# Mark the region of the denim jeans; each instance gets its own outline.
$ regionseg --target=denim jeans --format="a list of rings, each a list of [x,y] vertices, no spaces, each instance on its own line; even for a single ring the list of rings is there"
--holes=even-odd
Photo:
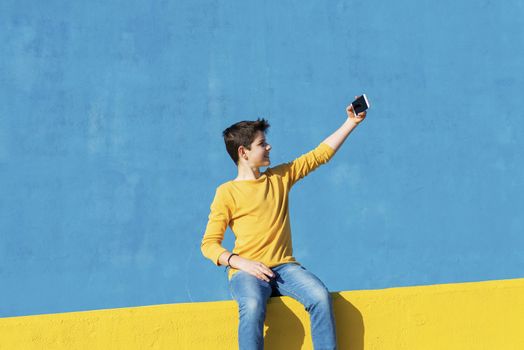
[[[321,280],[303,266],[293,263],[287,263],[270,268],[276,275],[268,282],[261,280],[244,271],[239,271],[234,274],[229,282],[229,286],[231,294],[238,304],[239,313],[238,341],[240,350],[260,350],[264,348],[263,330],[266,313],[266,305],[269,298],[273,296],[289,296],[303,304],[310,317],[312,341],[315,350],[336,349],[336,335],[332,296]]]

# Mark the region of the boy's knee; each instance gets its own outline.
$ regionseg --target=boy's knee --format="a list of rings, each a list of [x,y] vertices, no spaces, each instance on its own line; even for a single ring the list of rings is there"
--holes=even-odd
[[[308,309],[317,305],[328,305],[332,303],[332,298],[331,294],[326,288],[322,287],[318,288],[316,288],[312,291],[311,296],[310,304]]]

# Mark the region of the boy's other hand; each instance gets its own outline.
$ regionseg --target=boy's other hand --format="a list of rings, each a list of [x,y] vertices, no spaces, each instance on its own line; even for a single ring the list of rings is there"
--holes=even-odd
[[[240,259],[237,259],[236,265],[235,267],[252,275],[256,277],[261,280],[268,282],[270,282],[270,278],[276,277],[274,273],[271,269],[261,262],[256,261],[243,258]]]
[[[359,113],[356,115],[353,109],[353,107],[351,103],[346,109],[347,115],[348,115],[348,119],[358,124],[365,119],[365,118],[367,111],[366,111]],[[355,99],[359,97],[357,96],[355,96]]]

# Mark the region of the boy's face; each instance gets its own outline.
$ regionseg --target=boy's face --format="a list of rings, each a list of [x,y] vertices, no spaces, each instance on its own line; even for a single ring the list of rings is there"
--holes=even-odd
[[[269,153],[271,149],[271,147],[267,142],[265,135],[262,131],[258,131],[255,138],[251,145],[251,150],[244,150],[248,156],[248,162],[251,167],[255,167],[268,166],[270,163]]]

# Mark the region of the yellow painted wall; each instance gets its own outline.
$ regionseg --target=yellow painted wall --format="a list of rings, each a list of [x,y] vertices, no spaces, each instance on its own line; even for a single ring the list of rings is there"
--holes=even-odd
[[[355,350],[395,349],[424,350],[429,349],[524,350],[524,279],[517,279],[455,284],[394,288],[379,290],[345,291],[333,293],[334,298],[339,348]],[[237,349],[237,304],[233,301],[174,304],[5,318],[0,318],[0,349],[227,349]],[[312,349],[309,326],[309,316],[300,303],[288,297],[280,297],[269,300],[265,331],[266,349]]]

